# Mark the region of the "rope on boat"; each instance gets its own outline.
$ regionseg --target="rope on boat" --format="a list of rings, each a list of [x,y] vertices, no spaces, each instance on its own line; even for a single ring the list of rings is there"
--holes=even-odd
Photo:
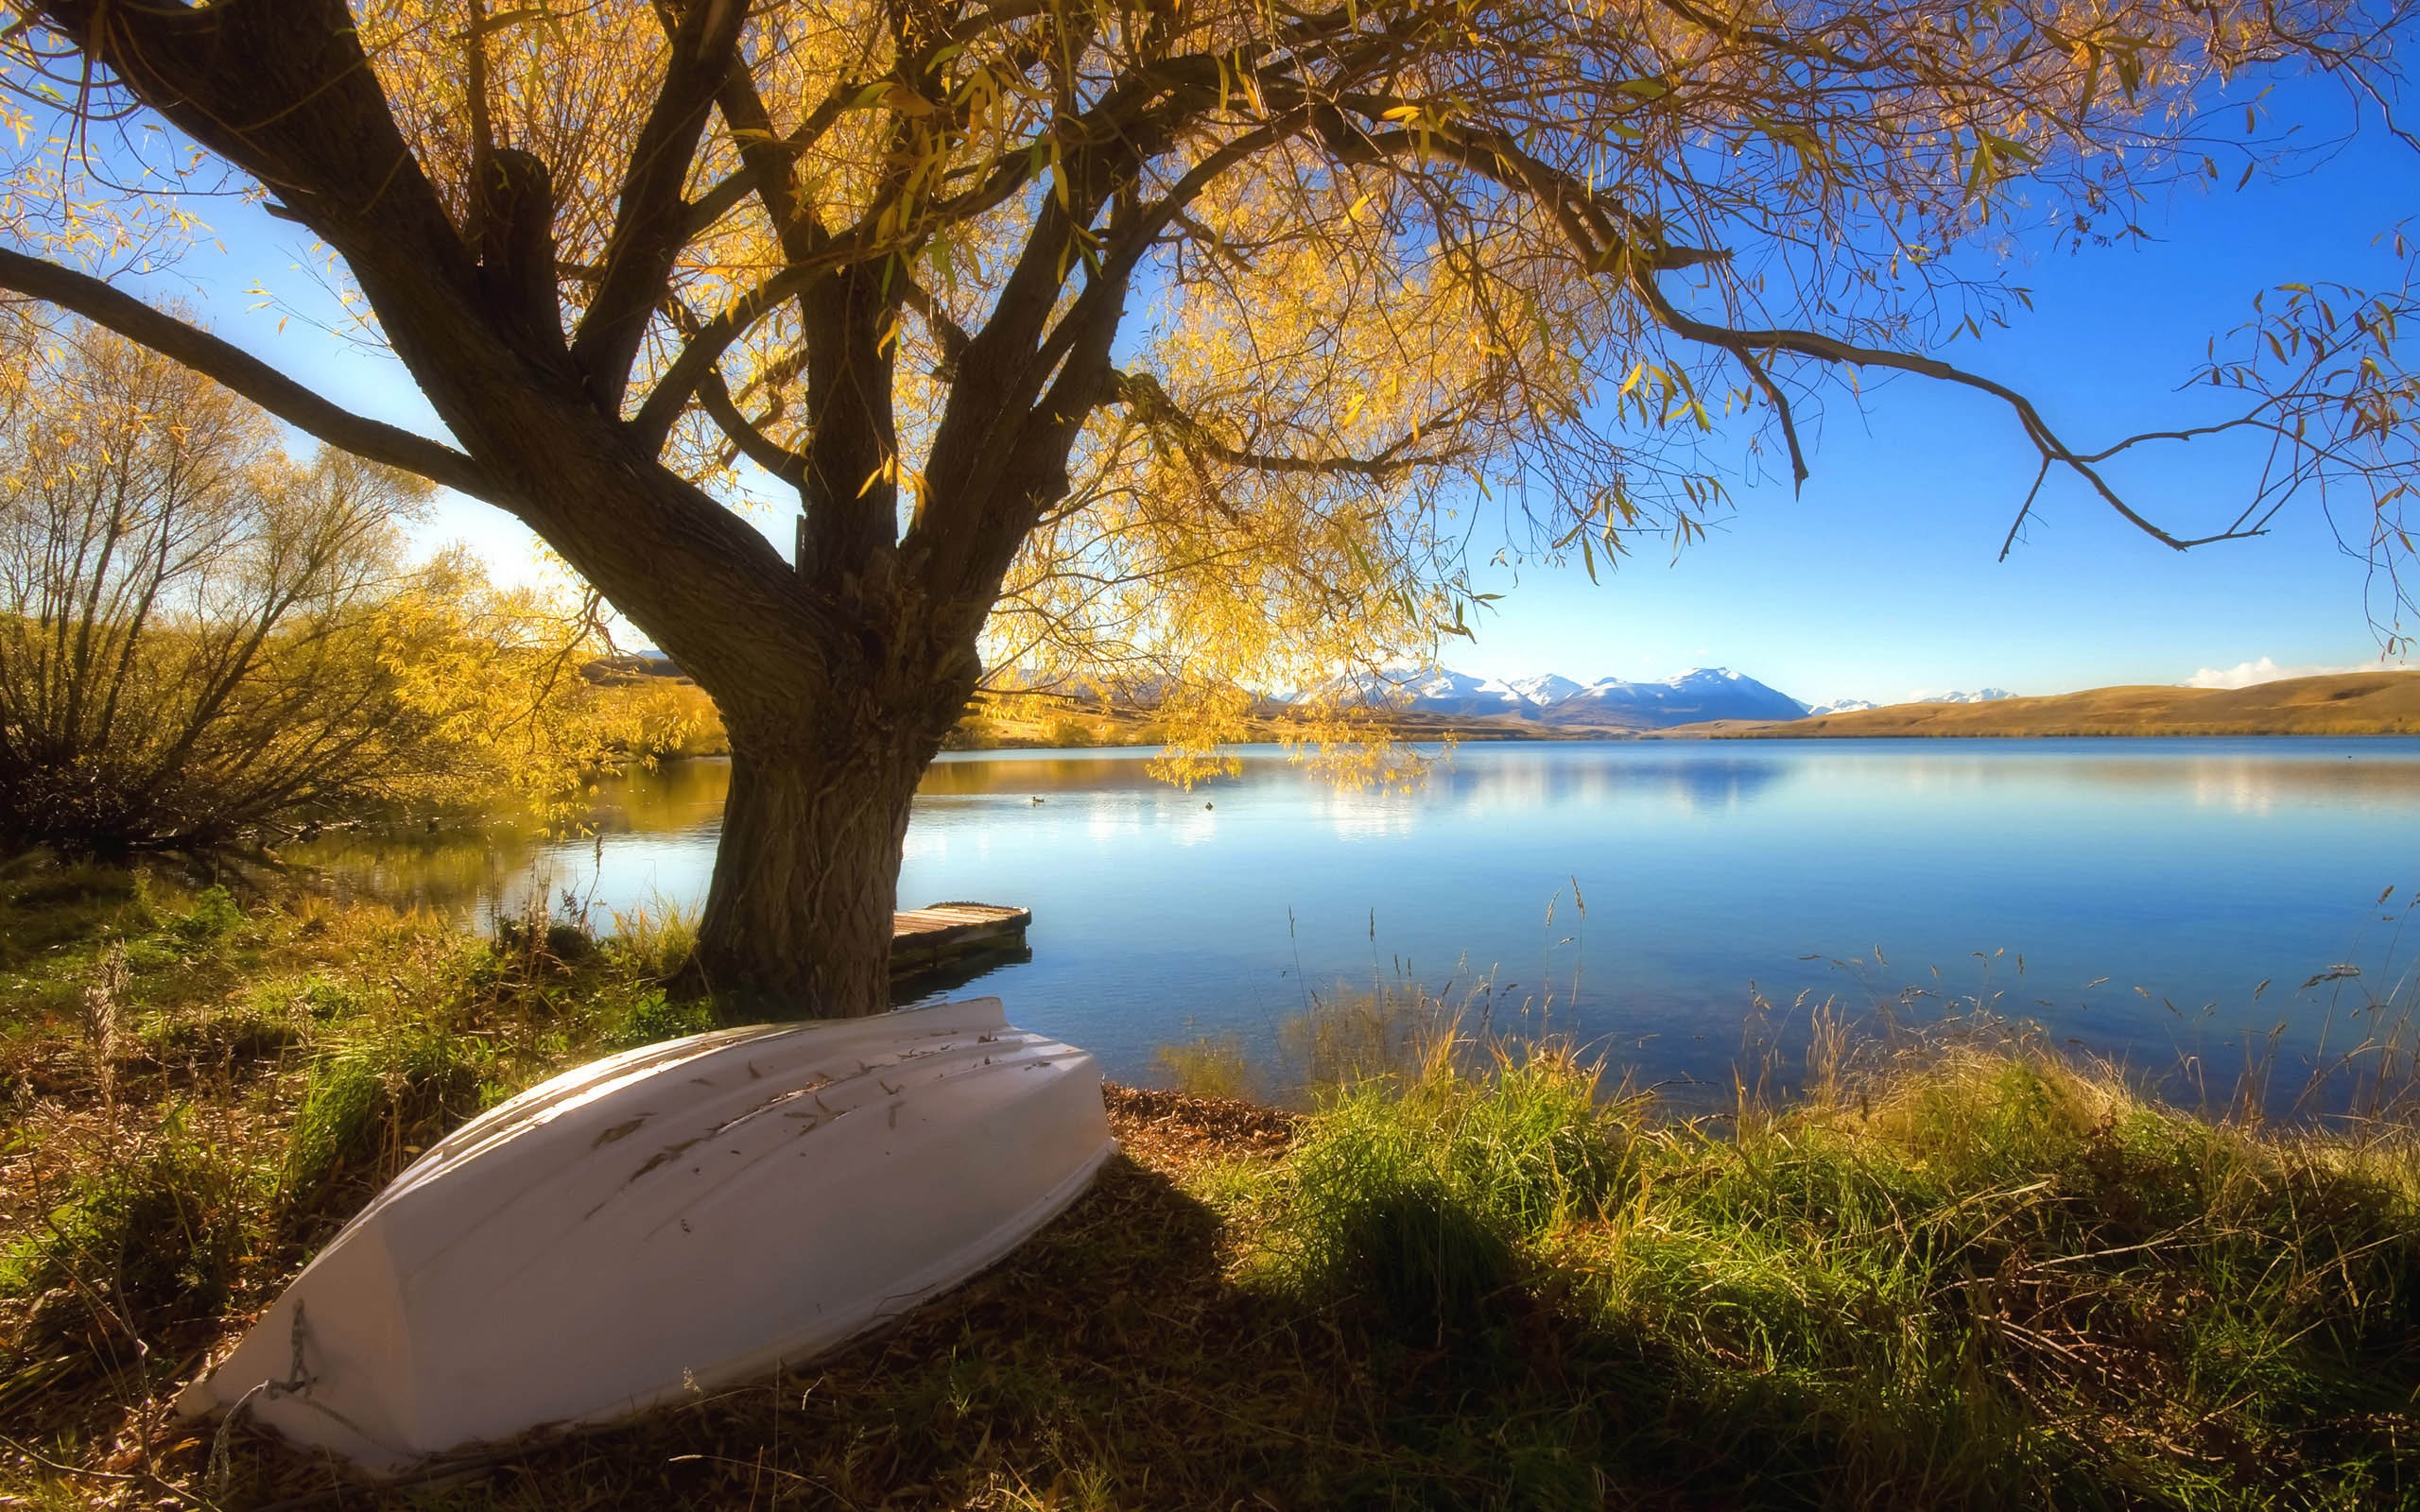
[[[317,1380],[308,1373],[305,1362],[305,1306],[297,1300],[290,1332],[291,1352],[288,1377],[264,1379],[244,1392],[227,1410],[214,1436],[207,1472],[214,1496],[223,1492],[232,1473],[231,1436],[238,1418],[262,1396],[272,1401],[290,1398],[331,1419],[371,1445],[406,1461],[419,1457],[411,1452],[394,1448],[338,1410],[316,1399],[310,1392]]]

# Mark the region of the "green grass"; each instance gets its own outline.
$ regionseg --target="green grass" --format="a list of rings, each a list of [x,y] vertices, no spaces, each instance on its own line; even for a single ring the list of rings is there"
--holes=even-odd
[[[340,907],[310,893],[243,897],[219,885],[188,890],[167,876],[22,859],[0,868],[0,1417],[83,1436],[136,1401],[158,1405],[202,1349],[227,1336],[231,1319],[264,1305],[327,1236],[431,1142],[514,1091],[605,1050],[695,1031],[708,1005],[669,1003],[652,979],[676,963],[693,931],[678,915],[648,918],[628,941],[604,942],[541,919],[535,945],[472,940],[439,919],[367,904]]]
[[[2141,1101],[2119,1081],[2024,1046],[1910,1051],[1819,1099],[1720,1121],[1657,1122],[1647,1104],[1598,1099],[1586,1069],[1547,1055],[1476,1078],[1441,1062],[1411,1081],[1343,1093],[1312,1120],[1284,1173],[1292,1205],[1274,1233],[1305,1258],[1279,1274],[1370,1329],[1374,1349],[1451,1344],[1463,1394],[1505,1417],[1494,1504],[1522,1504],[1522,1476],[1576,1488],[1608,1464],[1634,1484],[1778,1505],[2385,1506],[2411,1503],[2420,1488],[2420,1164],[2404,1136],[2366,1143],[2217,1125]],[[1662,1402],[1665,1420],[1646,1424],[1612,1405],[1616,1395]]]
[[[1294,1202],[1287,1233],[1307,1291],[1365,1305],[1407,1336],[1440,1345],[1486,1326],[1493,1307],[1518,1280],[1522,1248],[1569,1222],[1595,1218],[1614,1196],[1629,1158],[1619,1116],[1599,1104],[1594,1078],[1559,1054],[1544,1053],[1516,1061],[1507,1058],[1481,1076],[1463,1075],[1441,1054],[1410,1080],[1371,1079],[1336,1093],[1298,1144],[1288,1171]]]
[[[302,1207],[316,1206],[328,1187],[351,1175],[384,1177],[489,1102],[491,1053],[479,1040],[453,1035],[426,1022],[378,1025],[321,1054],[308,1073],[305,1090],[287,1129],[282,1185],[286,1200]]]
[[[2370,1121],[2335,1133],[2194,1117],[2016,1035],[1858,1044],[1826,1032],[1805,1094],[1690,1115],[1607,1086],[1569,1053],[1463,1042],[1437,1004],[1338,1000],[1283,1043],[1289,1087],[1328,1072],[1303,1115],[1176,1093],[1108,1092],[1124,1151],[1087,1198],[999,1267],[850,1349],[627,1424],[509,1450],[487,1475],[447,1486],[337,1489],[325,1466],[239,1430],[226,1483],[212,1479],[208,1439],[165,1405],[199,1361],[227,1346],[342,1221],[428,1143],[521,1086],[609,1050],[704,1028],[708,1010],[658,990],[688,937],[677,918],[575,943],[542,918],[502,945],[470,939],[426,917],[35,868],[1,875],[0,1065],[0,1501],[241,1505],[302,1496],[330,1504],[456,1507],[2357,1508],[2420,1505],[2420,1149],[2408,1124]],[[1215,1078],[1254,1073],[1217,1041],[1167,1066]]]

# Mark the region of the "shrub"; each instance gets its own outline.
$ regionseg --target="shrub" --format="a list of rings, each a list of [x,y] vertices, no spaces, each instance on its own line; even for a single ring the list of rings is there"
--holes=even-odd
[[[191,909],[172,921],[169,930],[180,940],[190,946],[205,946],[225,938],[242,925],[245,916],[230,892],[223,885],[213,885],[198,895]]]

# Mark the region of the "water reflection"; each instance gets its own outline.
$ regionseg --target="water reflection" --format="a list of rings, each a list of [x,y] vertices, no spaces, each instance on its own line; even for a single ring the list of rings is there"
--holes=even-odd
[[[1280,1022],[1314,989],[1344,981],[1493,982],[1497,1001],[1554,1005],[1560,1025],[1601,1041],[1651,1075],[1720,1075],[1736,1055],[1753,988],[1777,1005],[1832,994],[1860,1007],[1918,992],[1989,996],[2078,1043],[2148,1062],[2229,1054],[2282,1022],[2287,1045],[2313,1039],[2324,1007],[2253,990],[2264,979],[2296,983],[2357,950],[2381,887],[2420,883],[2420,741],[2272,739],[2169,741],[1665,743],[1467,746],[1439,760],[1412,792],[1343,789],[1270,748],[1245,748],[1239,773],[1179,791],[1150,777],[1147,752],[964,753],[937,762],[922,786],[902,871],[903,902],[976,897],[1033,906],[1032,957],[984,976],[1026,1020],[1095,1048],[1115,1075],[1148,1076],[1158,1045],[1209,1034],[1274,1049]],[[600,787],[591,837],[559,841],[517,833],[322,841],[295,854],[361,886],[476,919],[546,886],[611,907],[699,900],[710,871],[728,767],[697,761]]]
[[[424,835],[329,836],[285,850],[280,859],[327,876],[340,894],[367,894],[406,906],[465,918],[482,911],[484,904],[516,891],[540,846],[538,837],[504,824],[480,832],[445,831]]]
[[[655,770],[598,784],[591,803],[595,824],[601,830],[649,833],[683,831],[718,823],[730,782],[729,763],[721,758],[668,763]]]

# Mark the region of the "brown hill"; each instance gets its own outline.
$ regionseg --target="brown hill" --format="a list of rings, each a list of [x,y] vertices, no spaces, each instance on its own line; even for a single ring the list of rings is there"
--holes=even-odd
[[[2064,695],[1959,704],[1912,703],[1778,723],[1722,722],[1678,728],[1665,734],[1721,738],[2000,737],[2284,734],[2420,734],[2420,671],[2378,671],[2284,679],[2229,691],[2167,686],[2117,686]]]

